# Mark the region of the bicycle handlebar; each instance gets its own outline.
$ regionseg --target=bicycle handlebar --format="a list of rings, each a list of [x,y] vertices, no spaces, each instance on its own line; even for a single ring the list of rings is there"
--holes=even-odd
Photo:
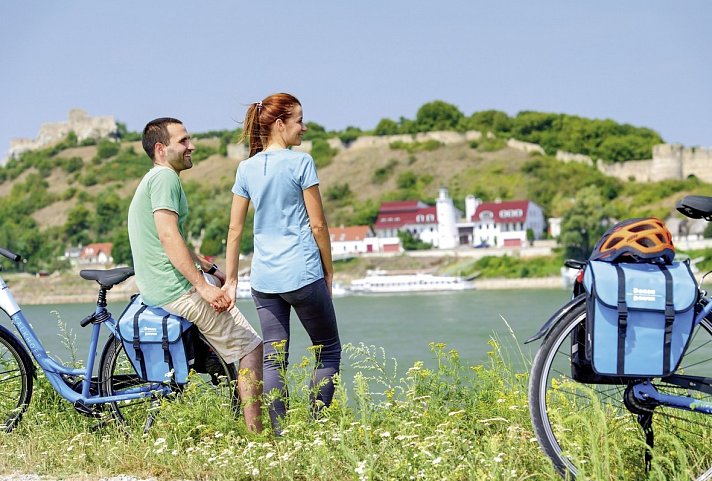
[[[7,249],[3,248],[0,247],[0,255],[1,255],[9,259],[14,262],[18,262],[22,261],[22,257],[18,254],[16,254],[11,251]]]

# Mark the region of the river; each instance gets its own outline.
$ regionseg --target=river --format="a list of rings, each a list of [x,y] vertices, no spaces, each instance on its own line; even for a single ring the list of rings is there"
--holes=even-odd
[[[522,366],[520,349],[526,358],[532,358],[538,343],[524,346],[523,341],[530,337],[557,308],[569,299],[570,293],[563,289],[527,289],[523,290],[480,290],[448,293],[385,295],[356,295],[334,298],[342,343],[373,345],[383,349],[388,359],[395,358],[398,363],[398,372],[402,373],[416,361],[421,360],[430,365],[434,359],[429,347],[430,342],[441,342],[458,351],[464,363],[481,363],[487,360],[488,340],[493,336],[500,340],[505,352],[516,367]],[[75,345],[83,360],[91,328],[80,328],[79,321],[94,310],[91,304],[27,305],[22,309],[48,351],[63,360],[69,360],[69,352],[63,344],[58,323],[60,319],[76,338]],[[307,353],[308,339],[294,313],[292,319],[291,361],[298,361]],[[252,300],[238,300],[238,306],[259,333],[259,325]],[[116,315],[121,313],[126,302],[110,302],[109,309]],[[8,317],[1,313],[0,324],[12,327]]]

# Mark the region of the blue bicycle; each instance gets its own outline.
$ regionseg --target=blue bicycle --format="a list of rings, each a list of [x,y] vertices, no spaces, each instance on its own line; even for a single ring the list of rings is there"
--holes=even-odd
[[[583,379],[573,363],[585,349],[587,307],[582,278],[586,263],[567,260],[567,266],[579,269],[580,276],[574,284],[572,300],[556,312],[528,342],[544,338],[531,367],[529,390],[529,406],[535,434],[542,448],[562,477],[572,479],[582,474],[588,479],[681,479],[712,480],[712,317],[712,303],[705,292],[695,287],[694,329],[678,368],[670,374],[660,377],[627,377],[601,376],[593,372]],[[678,203],[677,209],[688,217],[712,220],[712,197],[688,196]],[[611,356],[616,356],[616,345],[603,346]]]
[[[84,368],[76,368],[59,363],[47,353],[4,280],[0,276],[0,307],[10,318],[22,340],[5,327],[0,325],[0,430],[10,432],[20,421],[31,400],[34,381],[37,373],[33,358],[42,370],[52,387],[80,413],[102,419],[112,419],[129,426],[138,426],[145,431],[152,425],[162,400],[180,397],[188,386],[215,396],[236,415],[239,408],[239,399],[235,388],[237,375],[234,365],[225,363],[200,333],[195,340],[195,363],[187,384],[177,384],[168,380],[164,382],[146,382],[138,375],[125,352],[117,331],[117,322],[107,308],[107,292],[114,286],[134,275],[133,268],[118,268],[107,270],[82,270],[79,275],[84,279],[94,281],[100,285],[95,310],[80,322],[81,327],[91,326],[90,344]],[[97,353],[102,327],[110,331],[97,365]],[[0,255],[14,262],[20,262],[22,257],[4,248],[0,248]]]

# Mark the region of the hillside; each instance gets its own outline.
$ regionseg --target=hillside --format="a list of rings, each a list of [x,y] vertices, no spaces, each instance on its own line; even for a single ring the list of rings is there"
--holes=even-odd
[[[692,176],[686,179],[644,183],[607,176],[594,166],[579,162],[564,162],[540,152],[528,153],[521,148],[508,147],[505,139],[489,136],[483,140],[446,143],[430,140],[426,142],[383,142],[352,149],[330,149],[325,141],[317,148],[318,139],[312,142],[312,153],[317,162],[327,217],[331,225],[373,224],[381,201],[418,199],[433,203],[440,187],[447,187],[456,205],[463,211],[466,195],[474,195],[483,200],[530,199],[543,207],[547,217],[578,217],[596,223],[588,232],[594,232],[606,223],[601,220],[647,215],[665,218],[672,214],[676,200],[687,194],[712,195],[712,186]],[[135,187],[151,164],[138,141],[113,142],[102,140],[94,145],[60,145],[30,153],[0,169],[0,244],[16,250],[31,258],[28,269],[55,270],[66,266],[60,259],[67,247],[94,242],[114,242],[114,258],[126,262],[130,257],[125,227],[126,211]],[[194,168],[182,173],[191,209],[188,227],[193,242],[207,255],[222,255],[231,198],[230,190],[239,161],[224,156],[226,141],[233,133],[227,132],[212,138],[195,134]],[[251,235],[243,238],[243,251],[251,252]],[[583,244],[579,247],[583,252],[591,246]],[[583,205],[587,211],[574,215]],[[574,229],[585,231],[586,227],[580,225]]]

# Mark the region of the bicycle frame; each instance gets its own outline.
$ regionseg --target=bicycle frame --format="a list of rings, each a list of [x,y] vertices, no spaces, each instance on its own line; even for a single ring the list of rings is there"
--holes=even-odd
[[[59,363],[49,356],[33,329],[25,317],[6,283],[0,275],[0,308],[5,311],[22,338],[26,346],[52,386],[62,397],[74,404],[94,405],[112,402],[118,402],[147,397],[157,394],[166,396],[171,390],[169,386],[159,383],[150,384],[136,388],[123,390],[121,394],[109,396],[92,395],[90,391],[92,375],[96,360],[96,355],[102,323],[116,336],[116,322],[105,307],[96,306],[95,315],[101,317],[108,315],[108,319],[101,322],[92,322],[92,331],[85,369],[72,368]],[[81,378],[81,392],[77,392],[66,382],[62,376],[77,376]]]

